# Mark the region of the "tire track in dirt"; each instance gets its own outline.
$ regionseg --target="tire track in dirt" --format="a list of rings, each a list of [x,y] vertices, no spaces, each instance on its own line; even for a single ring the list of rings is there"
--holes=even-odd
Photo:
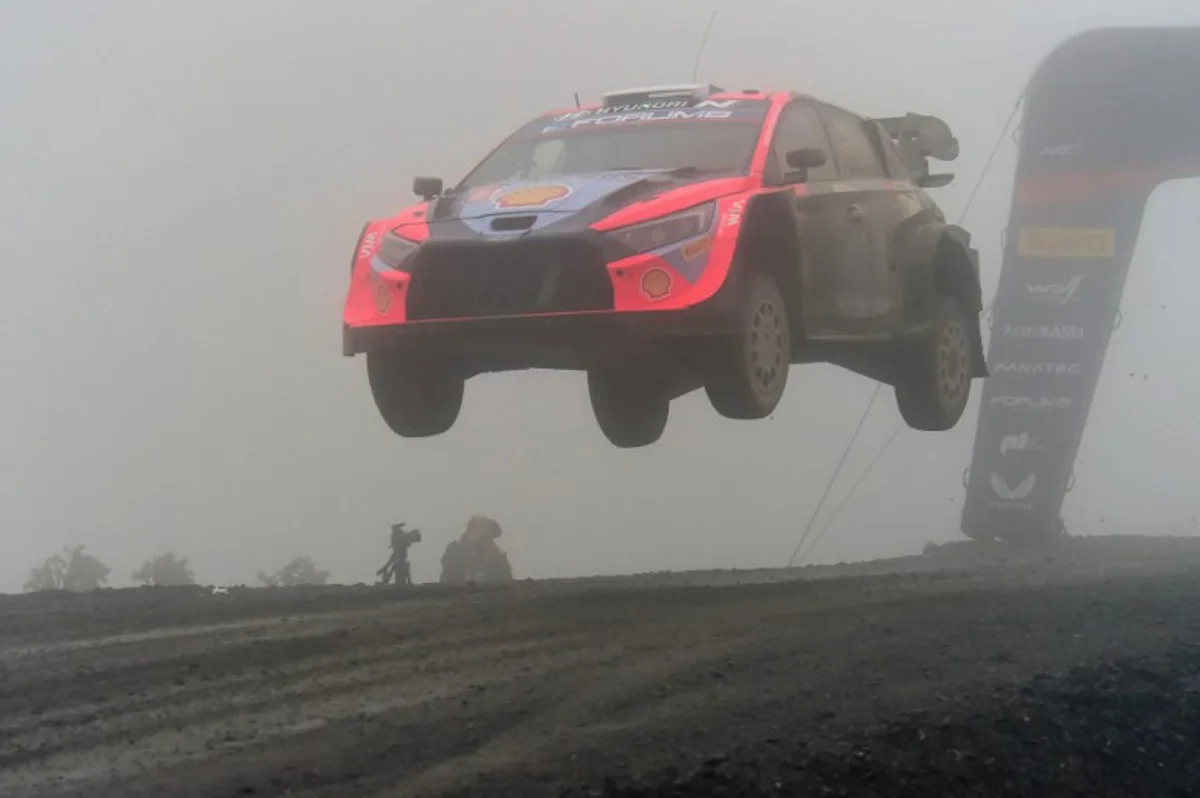
[[[39,628],[34,598],[0,601],[0,795],[257,795],[329,796],[489,794],[553,795],[559,788],[614,774],[697,765],[715,752],[800,730],[820,741],[907,711],[933,706],[1124,652],[1158,654],[1200,638],[1200,615],[1180,609],[1200,598],[1200,545],[1114,542],[1061,555],[954,564],[951,570],[929,558],[889,576],[834,578],[837,570],[791,571],[823,578],[783,582],[779,572],[694,574],[646,575],[620,580],[521,584],[480,590],[396,592],[334,587],[327,606],[309,591],[291,608],[280,591],[245,591],[226,600],[198,592],[164,595],[163,603],[104,595],[89,610],[95,633],[53,601]],[[5,634],[9,614],[17,633]]]

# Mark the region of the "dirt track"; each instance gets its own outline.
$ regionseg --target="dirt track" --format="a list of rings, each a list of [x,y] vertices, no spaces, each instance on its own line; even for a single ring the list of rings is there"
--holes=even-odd
[[[1191,764],[1200,732],[1200,541],[1099,539],[1071,542],[1053,557],[985,561],[946,550],[934,556],[839,568],[681,574],[522,584],[458,591],[426,586],[409,593],[360,587],[234,591],[223,597],[198,589],[117,590],[88,595],[0,597],[0,796],[191,796],[560,795],[966,795],[1184,795],[1200,793],[1200,766]]]

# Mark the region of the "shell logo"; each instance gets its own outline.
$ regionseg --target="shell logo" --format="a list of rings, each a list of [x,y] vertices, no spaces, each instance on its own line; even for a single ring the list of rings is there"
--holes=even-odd
[[[661,268],[653,268],[643,274],[640,286],[643,293],[651,300],[663,299],[671,290],[671,276]]]
[[[495,207],[502,209],[540,207],[564,198],[570,194],[571,190],[569,186],[557,184],[531,186],[514,189],[498,195],[494,200]]]

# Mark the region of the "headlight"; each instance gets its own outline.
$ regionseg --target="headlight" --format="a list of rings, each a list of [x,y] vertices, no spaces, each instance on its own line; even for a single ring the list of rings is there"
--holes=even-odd
[[[608,231],[608,235],[614,237],[639,254],[677,243],[702,234],[710,227],[715,213],[716,203],[712,202],[648,222],[640,223]]]
[[[406,263],[421,245],[417,242],[403,237],[393,231],[387,233],[378,251],[377,256],[383,263],[396,270],[405,271]]]

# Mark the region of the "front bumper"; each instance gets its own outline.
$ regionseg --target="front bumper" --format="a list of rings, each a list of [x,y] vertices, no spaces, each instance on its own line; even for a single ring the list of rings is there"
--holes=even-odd
[[[703,304],[680,310],[625,312],[610,311],[410,322],[391,325],[343,326],[343,356],[353,356],[373,349],[432,348],[468,353],[485,359],[493,352],[497,355],[530,347],[574,348],[613,347],[658,339],[676,339],[719,334],[733,330],[730,314],[723,312],[722,296],[718,296]]]

